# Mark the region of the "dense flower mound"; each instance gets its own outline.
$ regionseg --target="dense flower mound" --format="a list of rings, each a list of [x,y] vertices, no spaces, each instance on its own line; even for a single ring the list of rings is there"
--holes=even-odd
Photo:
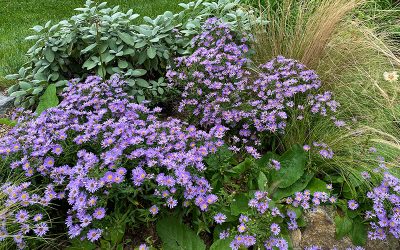
[[[25,218],[33,216],[29,211],[30,207],[51,205],[58,200],[66,200],[70,206],[66,218],[70,238],[81,236],[93,241],[99,239],[103,229],[95,227],[97,222],[106,216],[107,200],[111,192],[119,187],[125,189],[132,188],[141,193],[148,192],[141,198],[149,201],[149,214],[155,215],[161,207],[174,208],[180,200],[187,206],[193,205],[204,211],[218,199],[211,192],[210,184],[201,174],[205,167],[202,162],[204,157],[216,151],[223,143],[221,139],[224,135],[225,127],[217,126],[206,132],[199,130],[176,119],[171,118],[163,120],[157,119],[158,107],[152,110],[143,105],[135,104],[123,91],[124,82],[114,75],[109,81],[103,81],[98,77],[88,77],[84,83],[72,82],[63,96],[63,100],[58,107],[49,109],[38,117],[30,120],[25,117],[20,118],[18,125],[8,135],[0,140],[0,155],[9,162],[14,171],[21,171],[33,178],[38,178],[44,187],[44,195],[27,195],[28,184],[21,188],[8,184],[2,188],[10,195],[7,204],[20,204],[23,209],[11,216],[16,216],[15,222],[21,225],[21,234],[27,234],[31,230],[23,230],[24,222],[20,214]],[[45,226],[43,230],[33,231],[40,237],[48,230]]]
[[[373,202],[372,211],[366,211],[366,219],[370,219],[374,220],[370,224],[373,231],[368,232],[368,237],[373,240],[379,239],[384,241],[389,233],[399,240],[400,236],[400,180],[391,174],[386,172],[380,185],[381,186],[376,187],[371,191],[367,193],[367,197]]]
[[[237,37],[230,30],[228,26],[215,19],[209,19],[204,28],[205,32],[193,39],[194,54],[177,58],[175,68],[168,71],[167,75],[171,83],[183,87],[182,100],[179,107],[179,111],[184,112],[204,127],[219,125],[223,125],[231,128],[232,141],[236,146],[231,148],[238,151],[240,146],[245,146],[247,151],[255,157],[259,156],[254,147],[260,145],[262,136],[272,133],[283,133],[289,118],[302,120],[306,114],[320,114],[326,116],[329,111],[336,111],[338,103],[333,100],[330,92],[318,93],[321,83],[315,72],[294,60],[280,56],[254,69],[252,74],[248,66],[250,62],[247,56],[249,50],[246,36]]]

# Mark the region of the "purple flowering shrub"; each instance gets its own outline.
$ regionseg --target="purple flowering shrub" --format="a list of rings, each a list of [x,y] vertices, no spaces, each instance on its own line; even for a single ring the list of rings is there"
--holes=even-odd
[[[172,85],[183,88],[179,110],[205,128],[217,125],[223,125],[229,128],[229,139],[232,144],[231,149],[237,151],[242,147],[256,158],[260,157],[257,149],[262,148],[265,138],[272,134],[283,133],[289,119],[295,119],[302,120],[307,114],[319,114],[326,116],[330,111],[335,112],[339,104],[333,100],[331,92],[317,93],[322,84],[315,72],[294,60],[280,56],[254,69],[248,67],[251,61],[247,56],[249,50],[246,36],[239,40],[226,24],[221,23],[216,19],[209,19],[204,27],[204,32],[193,39],[193,47],[195,51],[190,55],[182,57],[176,59],[176,67],[167,71],[167,76]]]
[[[32,192],[27,191],[31,184],[30,182],[21,182],[15,181],[14,183],[8,182],[2,185],[0,189],[0,246],[2,247],[9,246],[12,241],[16,242],[17,247],[21,249],[26,247],[26,244],[23,239],[25,234],[33,230],[34,235],[40,237],[46,234],[49,229],[43,209],[36,209],[33,211],[28,212],[25,208],[29,205],[29,200],[39,200],[40,196],[36,193],[32,195]],[[21,203],[9,202],[16,198],[20,199]]]
[[[0,139],[0,155],[16,174],[21,172],[30,177],[34,185],[27,185],[23,189],[7,184],[3,187],[9,195],[7,205],[19,204],[22,208],[11,216],[16,216],[15,223],[19,224],[21,236],[29,234],[31,230],[24,230],[24,219],[20,219],[22,214],[26,219],[35,216],[30,211],[36,207],[57,207],[64,212],[65,223],[70,238],[80,237],[92,241],[99,239],[103,231],[101,221],[112,212],[113,197],[118,196],[122,191],[129,192],[130,199],[136,200],[148,209],[145,215],[149,218],[158,213],[160,209],[171,209],[181,204],[207,212],[209,206],[217,201],[217,196],[212,194],[210,185],[202,173],[205,168],[203,158],[215,152],[223,143],[222,139],[226,127],[216,126],[207,132],[199,130],[177,119],[158,119],[159,108],[150,109],[141,104],[136,104],[123,90],[124,81],[115,76],[106,81],[94,76],[81,83],[74,81],[63,95],[64,99],[58,107],[49,109],[36,118],[32,119],[20,118],[19,123],[8,135]],[[40,237],[44,235],[49,228],[43,224],[43,230],[38,231],[32,228],[34,234]],[[118,207],[128,204],[130,200],[120,201]],[[32,194],[38,186],[45,191]],[[25,189],[30,191],[28,196]]]
[[[372,220],[370,223],[372,230],[368,232],[368,237],[372,240],[385,240],[388,234],[393,236],[398,239],[400,238],[400,179],[391,174],[386,171],[383,175],[383,179],[380,185],[376,187],[371,191],[367,193],[367,197],[373,202],[372,209],[365,213],[365,218],[368,220]]]

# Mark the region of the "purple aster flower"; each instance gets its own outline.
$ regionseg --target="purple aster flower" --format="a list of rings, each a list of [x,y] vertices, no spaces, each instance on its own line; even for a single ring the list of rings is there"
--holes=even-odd
[[[370,174],[366,171],[362,171],[364,172],[361,172],[361,176],[365,179],[370,179],[371,178]]]
[[[90,240],[92,242],[96,241],[100,238],[103,231],[100,229],[92,229],[88,231],[87,236],[88,240]]]
[[[49,229],[46,223],[42,222],[40,223],[35,225],[34,232],[37,236],[41,237],[47,233]]]
[[[60,155],[63,151],[63,149],[60,145],[56,144],[57,145],[52,146],[52,153],[57,154],[55,155]]]
[[[138,250],[149,250],[149,247],[145,244],[141,244],[140,246],[139,244]]]
[[[219,213],[215,215],[214,218],[214,219],[217,224],[221,224],[225,222],[226,218],[227,218],[226,215],[222,214],[223,213]]]
[[[96,208],[93,213],[93,217],[99,220],[100,220],[104,218],[106,213],[105,208],[101,207],[100,208]]]
[[[243,224],[241,224],[237,226],[238,232],[242,233],[246,231],[247,229],[246,225],[242,223]]]
[[[149,209],[150,213],[154,216],[154,215],[158,214],[159,210],[157,206],[155,205],[151,206]]]
[[[276,171],[280,170],[281,166],[280,162],[276,160],[272,159],[271,162],[271,164],[275,170],[278,170]]]
[[[224,230],[220,232],[219,237],[221,239],[225,239],[229,237],[229,233],[228,230]]]
[[[272,234],[276,236],[280,233],[280,228],[278,224],[274,223],[272,223],[270,227]]]
[[[26,222],[29,218],[29,213],[25,210],[22,210],[18,211],[15,217],[15,218],[18,223],[22,223]]]
[[[173,199],[175,198],[169,197],[167,200],[167,206],[172,209],[173,208],[177,205],[177,200]]]
[[[352,210],[356,210],[359,206],[357,202],[353,200],[349,200],[348,203],[348,208]]]
[[[39,213],[37,214],[33,217],[33,219],[36,223],[37,222],[41,220],[42,220],[43,216],[41,213]]]

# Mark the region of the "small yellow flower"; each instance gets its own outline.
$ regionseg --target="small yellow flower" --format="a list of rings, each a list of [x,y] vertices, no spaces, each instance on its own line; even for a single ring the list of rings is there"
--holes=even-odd
[[[398,80],[399,76],[397,72],[395,71],[391,72],[384,72],[384,74],[383,75],[385,80],[390,82],[394,82]]]

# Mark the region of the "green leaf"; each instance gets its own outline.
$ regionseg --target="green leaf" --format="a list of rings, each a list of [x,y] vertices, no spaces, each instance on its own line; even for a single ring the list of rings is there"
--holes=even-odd
[[[231,238],[226,238],[228,239],[220,239],[216,241],[211,245],[210,250],[231,250],[230,244],[232,240]]]
[[[18,122],[5,118],[0,118],[0,124],[5,125],[10,127],[14,127],[17,123]]]
[[[148,72],[144,69],[139,69],[131,70],[131,69],[127,72],[131,75],[137,77],[145,75]]]
[[[163,250],[175,250],[179,249],[184,250],[205,250],[206,246],[199,236],[194,233],[189,227],[181,222],[175,217],[170,216],[160,220],[157,224],[156,227],[157,232],[163,243]]]
[[[248,205],[249,199],[245,194],[241,193],[241,194],[236,195],[234,199],[236,200],[231,204],[231,214],[236,216],[248,210],[249,209]]]
[[[310,191],[313,196],[315,192],[324,192],[329,194],[330,192],[331,191],[327,189],[327,183],[317,178],[313,178],[311,182],[310,182],[306,188],[306,189]]]
[[[10,94],[11,97],[19,97],[27,94],[28,93],[24,90],[18,90],[20,91],[16,91]]]
[[[278,182],[278,188],[286,188],[290,186],[300,179],[304,172],[307,160],[306,153],[300,145],[295,145],[284,153],[279,159],[282,168],[278,171],[272,171],[271,175],[273,182]]]
[[[119,60],[118,63],[118,67],[123,69],[128,67],[128,62],[127,62],[124,60]]]
[[[135,46],[135,39],[130,35],[124,32],[118,32],[118,35],[124,43],[129,44],[127,45]]]
[[[266,187],[268,180],[265,174],[261,171],[260,170],[257,180],[258,189],[262,191],[265,191],[266,189]]]
[[[21,89],[26,90],[32,88],[32,85],[31,84],[27,82],[22,81],[18,83],[20,84],[19,85]]]
[[[135,80],[137,85],[144,88],[148,88],[150,86],[149,83],[145,80],[141,78],[139,78]]]
[[[139,42],[135,44],[135,48],[138,49],[143,47],[148,43],[146,41],[143,41]]]
[[[45,57],[47,61],[51,63],[52,62],[54,61],[55,55],[53,51],[52,52],[51,48],[47,47],[44,52]]]
[[[367,230],[365,225],[362,220],[358,217],[359,218],[356,218],[352,224],[352,227],[349,234],[352,241],[354,245],[359,246],[363,246],[366,244],[367,238]]]
[[[96,244],[89,242],[91,241],[85,240],[81,241],[80,239],[74,239],[70,241],[72,243],[71,246],[67,247],[66,250],[91,250],[96,249]]]
[[[97,62],[96,64],[93,60],[89,59],[87,60],[86,60],[82,66],[82,67],[87,69],[88,70],[92,69],[97,66]]]
[[[54,84],[50,84],[46,89],[44,93],[39,99],[39,103],[37,108],[35,112],[39,115],[45,110],[49,108],[57,106],[59,103],[59,102],[56,91],[56,85]]]
[[[155,58],[156,54],[156,49],[153,47],[149,47],[147,50],[147,54],[150,59],[151,59]]]
[[[261,158],[256,160],[256,164],[262,169],[266,169],[269,165],[271,159],[279,159],[279,156],[276,154],[272,152],[268,152],[261,157]]]
[[[336,238],[340,240],[349,233],[352,228],[352,221],[346,216],[342,217],[338,215],[337,215],[334,220],[335,221],[336,231]]]
[[[93,44],[92,44],[86,47],[85,49],[81,50],[81,54],[84,54],[96,47],[98,45],[95,43]]]
[[[285,197],[291,196],[292,195],[297,192],[299,192],[305,190],[306,187],[315,174],[311,172],[307,172],[298,180],[295,183],[288,187],[283,189],[279,189],[279,188],[274,192],[273,196],[274,200],[279,200]]]
[[[237,165],[231,169],[236,175],[239,175],[246,171],[251,166],[253,162],[251,158],[246,158],[245,160]]]
[[[138,95],[136,96],[137,100],[138,103],[142,103],[145,99],[146,98],[142,95]]]

